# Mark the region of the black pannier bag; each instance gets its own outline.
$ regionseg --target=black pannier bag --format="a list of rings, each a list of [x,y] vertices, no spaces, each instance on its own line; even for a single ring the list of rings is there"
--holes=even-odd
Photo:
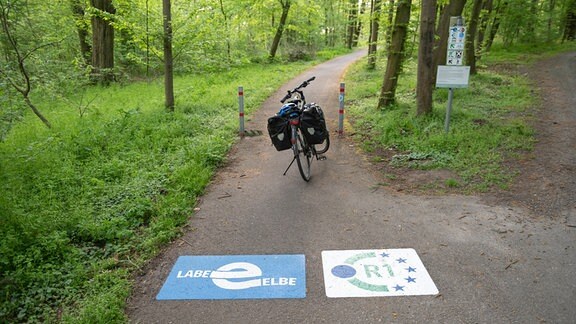
[[[273,144],[278,151],[286,150],[291,148],[290,134],[290,130],[289,123],[288,119],[278,116],[275,116],[268,118],[268,127],[267,125],[268,132]]]
[[[309,144],[321,144],[325,139],[327,135],[328,129],[327,131],[324,115],[322,109],[318,105],[312,104],[305,108],[301,116],[301,129],[306,139]]]

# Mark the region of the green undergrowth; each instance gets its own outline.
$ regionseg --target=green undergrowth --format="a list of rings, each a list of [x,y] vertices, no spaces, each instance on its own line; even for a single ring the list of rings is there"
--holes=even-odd
[[[531,89],[529,81],[523,75],[497,72],[486,67],[481,67],[478,74],[471,77],[469,87],[465,89],[455,89],[448,133],[444,132],[448,97],[448,89],[436,89],[433,98],[433,112],[425,116],[416,116],[415,92],[417,67],[414,59],[409,59],[404,66],[404,72],[401,76],[396,94],[397,101],[395,105],[382,110],[376,108],[385,62],[381,62],[376,70],[368,70],[364,62],[359,62],[351,68],[347,76],[350,104],[348,110],[353,120],[352,127],[356,137],[366,151],[376,154],[385,155],[376,160],[388,163],[390,167],[426,170],[450,170],[458,176],[453,179],[448,179],[445,185],[463,192],[483,192],[495,187],[506,189],[515,172],[507,167],[506,160],[515,158],[521,153],[532,150],[534,141],[534,131],[530,125],[530,119],[538,101]],[[506,57],[515,57],[507,52]],[[525,56],[518,55],[518,60]]]
[[[567,51],[576,51],[576,42],[572,41],[561,44],[559,43],[538,43],[516,44],[505,48],[502,43],[495,43],[489,53],[483,54],[480,64],[490,65],[505,64],[512,64],[517,65],[534,63],[534,62],[543,58],[552,56]]]
[[[212,74],[182,76],[175,79],[176,110],[173,114],[165,111],[162,81],[144,82],[78,89],[63,89],[59,96],[36,90],[33,100],[52,123],[53,129],[47,129],[31,114],[16,124],[0,143],[0,301],[0,322],[67,322],[112,323],[125,321],[124,304],[130,292],[131,273],[158,252],[163,245],[176,238],[193,212],[197,197],[203,193],[216,168],[222,164],[229,149],[237,138],[238,122],[237,86],[244,86],[246,112],[250,115],[278,86],[314,63],[304,63],[252,65]]]

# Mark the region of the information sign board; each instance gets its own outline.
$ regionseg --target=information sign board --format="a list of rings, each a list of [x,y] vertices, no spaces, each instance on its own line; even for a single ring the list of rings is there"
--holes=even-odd
[[[436,82],[436,87],[441,88],[464,88],[468,87],[469,82],[470,68],[469,66],[443,66],[438,66]]]

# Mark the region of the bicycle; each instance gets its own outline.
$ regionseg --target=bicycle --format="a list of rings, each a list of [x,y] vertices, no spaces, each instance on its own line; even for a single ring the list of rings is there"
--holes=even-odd
[[[316,77],[312,77],[287,93],[280,101],[283,105],[277,115],[281,118],[286,118],[289,126],[290,149],[292,149],[294,156],[291,162],[285,171],[283,175],[285,175],[296,160],[301,177],[306,181],[309,181],[311,177],[311,165],[314,157],[317,160],[324,160],[327,158],[322,155],[328,151],[330,144],[329,133],[326,127],[323,113],[320,107],[314,103],[306,103],[305,95],[302,89],[308,86]],[[286,144],[282,149],[286,148]]]

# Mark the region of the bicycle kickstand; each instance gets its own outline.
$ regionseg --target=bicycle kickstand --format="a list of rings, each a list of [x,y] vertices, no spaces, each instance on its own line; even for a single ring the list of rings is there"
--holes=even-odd
[[[294,156],[291,162],[283,174],[284,177],[288,171],[296,159],[296,156]]]

